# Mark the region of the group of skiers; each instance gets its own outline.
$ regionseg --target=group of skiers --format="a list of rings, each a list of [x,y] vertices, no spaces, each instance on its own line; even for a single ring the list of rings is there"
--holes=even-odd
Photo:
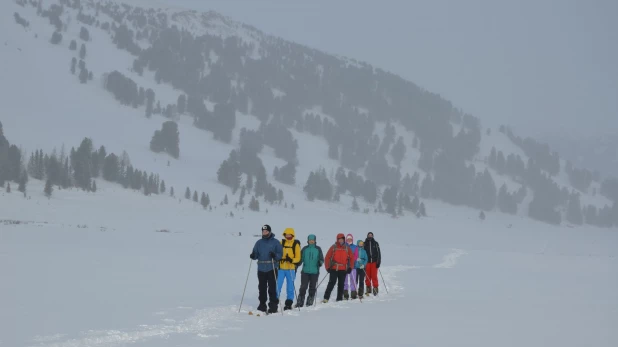
[[[378,295],[378,272],[381,262],[381,253],[379,243],[375,240],[372,232],[368,233],[365,241],[359,240],[354,245],[354,239],[352,234],[345,235],[341,233],[337,234],[335,243],[328,250],[325,257],[322,250],[316,243],[316,235],[310,234],[307,238],[307,245],[302,248],[299,240],[295,239],[295,232],[293,228],[285,228],[282,241],[276,239],[269,225],[263,225],[262,230],[262,238],[257,241],[250,256],[251,260],[257,260],[258,270],[259,305],[257,309],[263,312],[274,313],[278,311],[280,293],[285,280],[286,284],[286,297],[284,310],[292,309],[293,301],[295,297],[295,288],[294,284],[298,268],[302,265],[301,276],[301,285],[295,307],[309,306],[314,305],[320,270],[323,264],[329,275],[329,280],[324,294],[323,303],[327,303],[336,284],[337,292],[336,301],[361,298],[365,295]],[[366,286],[366,291],[363,290],[363,280]],[[305,301],[307,290],[309,294]]]

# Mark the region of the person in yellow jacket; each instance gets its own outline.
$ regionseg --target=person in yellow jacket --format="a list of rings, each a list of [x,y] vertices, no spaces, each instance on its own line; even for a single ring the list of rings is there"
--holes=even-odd
[[[277,297],[278,299],[283,285],[284,279],[287,283],[286,290],[287,294],[287,298],[285,302],[284,310],[288,310],[292,309],[292,306],[295,295],[295,289],[294,284],[297,267],[301,259],[301,252],[300,241],[295,239],[295,232],[293,228],[286,228],[283,233],[284,238],[281,241],[283,252],[278,273],[277,284]]]

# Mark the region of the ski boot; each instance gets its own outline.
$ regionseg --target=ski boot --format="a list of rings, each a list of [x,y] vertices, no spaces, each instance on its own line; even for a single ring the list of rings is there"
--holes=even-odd
[[[365,295],[368,296],[370,295],[372,291],[372,287],[371,286],[367,286],[366,288],[366,292]]]
[[[284,311],[289,310],[293,309],[292,308],[293,300],[289,300],[289,299],[285,301],[284,310]]]
[[[260,303],[258,307],[257,306],[257,310],[262,312],[266,313],[267,309],[266,303]]]
[[[295,307],[303,307],[305,302],[305,297],[304,295],[302,296],[297,297],[297,305],[296,303]]]
[[[345,300],[349,300],[349,294],[348,290],[344,290],[343,295]]]
[[[327,299],[323,299],[322,303],[326,304],[326,302],[327,304],[329,300]]]
[[[351,298],[352,300],[357,299],[357,291],[352,291],[351,294]]]
[[[306,307],[307,305],[308,307],[313,305],[314,301],[314,297],[310,296],[307,299],[306,303]]]
[[[362,286],[361,285],[358,289],[358,294],[359,298],[362,298],[364,294],[364,290]]]
[[[373,295],[376,296],[378,295],[378,287],[374,287],[373,290]]]
[[[267,312],[267,314],[277,313],[278,311],[279,300],[278,299],[271,301],[269,304],[269,308]]]

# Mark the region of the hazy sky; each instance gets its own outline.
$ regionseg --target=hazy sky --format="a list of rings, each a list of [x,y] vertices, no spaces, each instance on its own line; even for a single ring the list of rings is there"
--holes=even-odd
[[[487,0],[418,1],[316,0],[155,0],[152,4],[164,2],[177,6],[203,10],[212,9],[271,34],[332,53],[351,57],[396,73],[431,91],[439,93],[464,110],[481,118],[484,125],[509,124],[524,133],[537,136],[547,131],[557,130],[565,133],[598,134],[618,132],[618,0],[507,1]]]

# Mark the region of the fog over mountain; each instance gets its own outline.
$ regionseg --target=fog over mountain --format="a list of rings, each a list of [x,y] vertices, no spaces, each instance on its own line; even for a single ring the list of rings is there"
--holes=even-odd
[[[618,20],[618,2],[610,0],[583,2],[575,0],[555,1],[541,1],[527,0],[514,2],[477,0],[469,1],[417,1],[395,0],[381,3],[365,0],[317,1],[241,0],[154,0],[147,3],[183,8],[215,10],[242,22],[253,25],[267,33],[316,48],[370,63],[397,74],[445,97],[472,114],[479,117],[487,125],[509,124],[520,133],[538,138],[548,133],[561,133],[574,140],[591,136],[616,134],[618,127],[618,51]],[[130,0],[136,4],[144,0]]]
[[[614,2],[503,3],[494,2],[407,2],[327,1],[1,0],[0,5],[0,315],[0,347],[228,346],[313,347],[317,345],[391,346],[612,347],[618,346],[618,186],[615,120],[616,71]],[[285,289],[271,283],[285,278]]]

